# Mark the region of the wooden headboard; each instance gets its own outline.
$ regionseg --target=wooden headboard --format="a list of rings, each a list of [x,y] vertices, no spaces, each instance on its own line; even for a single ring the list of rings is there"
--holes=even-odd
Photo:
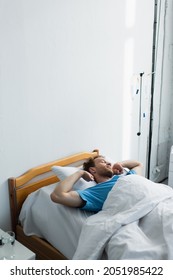
[[[18,223],[18,217],[23,203],[28,195],[33,192],[42,187],[58,182],[59,180],[51,171],[51,167],[55,165],[60,166],[72,166],[75,165],[76,167],[78,162],[80,166],[81,163],[91,157],[95,157],[95,156],[99,155],[99,150],[97,149],[92,152],[83,152],[76,154],[57,160],[35,167],[29,170],[20,176],[15,178],[13,177],[8,180],[9,185],[10,201],[11,214],[12,226],[14,232]]]

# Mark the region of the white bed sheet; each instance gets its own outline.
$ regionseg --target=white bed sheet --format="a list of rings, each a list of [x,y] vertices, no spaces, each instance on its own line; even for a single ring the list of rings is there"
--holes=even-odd
[[[21,210],[19,218],[25,234],[28,235],[36,235],[45,239],[56,248],[65,256],[69,259],[72,259],[73,256],[77,247],[78,241],[82,227],[85,222],[87,218],[93,214],[93,212],[86,212],[79,209],[67,207],[59,204],[53,203],[50,198],[50,193],[54,190],[55,184],[45,187],[44,187],[29,195],[25,201]]]

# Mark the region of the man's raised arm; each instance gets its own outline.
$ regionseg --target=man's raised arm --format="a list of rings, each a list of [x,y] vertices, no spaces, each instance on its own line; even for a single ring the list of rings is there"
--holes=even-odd
[[[82,177],[86,180],[88,181],[93,180],[93,178],[91,174],[83,170],[78,170],[78,171],[64,179],[64,180],[59,182],[50,196],[52,201],[56,203],[57,203],[72,207],[80,207],[83,205],[83,201],[77,192],[72,190],[74,184]]]
[[[113,165],[112,169],[114,173],[114,174],[119,175],[117,174],[122,174],[123,172],[123,168],[127,168],[131,170],[133,170],[139,175],[143,174],[142,173],[142,170],[143,166],[141,162],[134,160],[125,160],[127,161],[118,162]]]

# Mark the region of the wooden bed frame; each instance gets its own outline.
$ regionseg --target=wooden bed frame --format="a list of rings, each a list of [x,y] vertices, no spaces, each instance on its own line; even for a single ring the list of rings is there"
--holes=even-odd
[[[16,239],[31,250],[36,254],[36,259],[49,260],[62,260],[67,259],[61,252],[54,248],[51,244],[44,240],[34,235],[32,236],[26,236],[23,231],[22,227],[19,222],[19,216],[22,205],[25,200],[29,194],[45,186],[58,182],[59,180],[51,171],[51,167],[55,165],[60,166],[79,166],[84,161],[91,157],[99,156],[99,150],[97,149],[92,152],[83,152],[76,154],[57,160],[35,167],[29,170],[20,176],[15,178],[9,178],[8,182],[9,186],[10,202],[11,213],[12,227],[13,230],[16,234]]]

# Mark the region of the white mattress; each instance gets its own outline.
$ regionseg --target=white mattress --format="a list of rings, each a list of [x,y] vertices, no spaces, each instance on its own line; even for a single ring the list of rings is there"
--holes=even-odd
[[[86,212],[79,209],[74,208],[70,208],[59,204],[53,203],[50,198],[50,194],[56,185],[49,185],[51,186],[44,187],[33,193],[29,195],[23,205],[19,218],[24,230],[25,235],[36,235],[45,239],[56,248],[64,255],[69,259],[72,259],[76,249],[81,230],[83,224],[89,216],[93,214],[93,212]]]

